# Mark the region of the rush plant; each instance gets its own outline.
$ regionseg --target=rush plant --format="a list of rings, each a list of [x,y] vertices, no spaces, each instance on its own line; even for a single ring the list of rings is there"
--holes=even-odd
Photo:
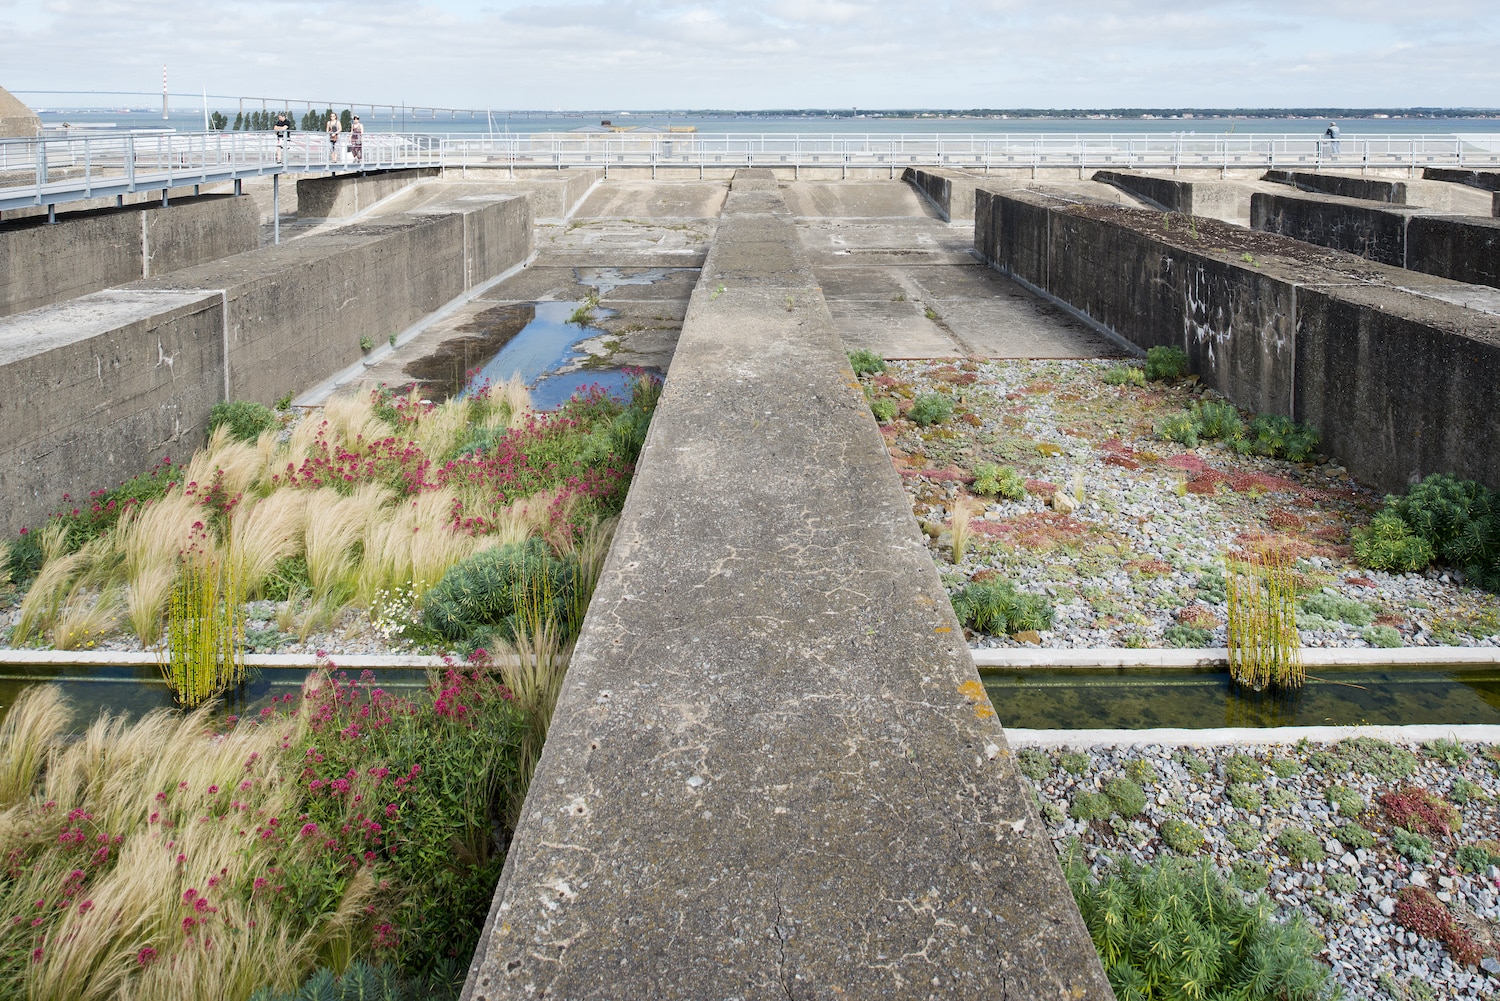
[[[1226,560],[1228,608],[1227,644],[1231,678],[1238,684],[1259,691],[1269,688],[1297,688],[1305,682],[1305,672],[1301,658],[1301,644],[1296,625],[1296,585],[1290,562],[1280,555],[1251,554],[1243,558]]]
[[[186,707],[196,707],[243,681],[245,625],[243,578],[236,559],[203,547],[188,552],[169,599],[167,648],[161,670],[176,700]]]

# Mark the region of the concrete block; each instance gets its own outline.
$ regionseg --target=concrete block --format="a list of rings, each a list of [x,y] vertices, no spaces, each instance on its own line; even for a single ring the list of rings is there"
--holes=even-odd
[[[411,185],[440,174],[439,168],[416,168],[404,170],[378,171],[360,174],[336,174],[331,176],[299,178],[296,182],[296,209],[299,219],[317,219],[346,217],[357,213]]]
[[[975,211],[975,191],[983,181],[980,177],[963,171],[943,168],[905,168],[902,178],[911,184],[937,209],[941,217],[948,222],[963,222],[973,220]]]
[[[96,291],[250,250],[259,243],[259,224],[255,207],[248,199],[214,195],[172,200],[166,208],[156,201],[124,207],[63,214],[55,226],[38,217],[0,225],[0,315],[12,315]]]
[[[1258,192],[1251,198],[1251,228],[1350,253],[1370,260],[1399,267],[1407,266],[1406,227],[1415,210],[1337,196],[1312,194],[1282,195]]]
[[[63,503],[64,494],[81,503],[91,490],[112,486],[141,472],[166,455],[183,458],[202,442],[202,430],[211,406],[223,398],[224,331],[222,297],[201,292],[147,292],[112,289],[0,320],[0,533],[8,535],[39,524]]]
[[[1500,171],[1459,168],[1425,167],[1423,171],[1423,179],[1462,184],[1500,193]]]
[[[1375,176],[1320,172],[1276,170],[1266,171],[1262,179],[1291,185],[1303,190],[1349,198],[1401,205],[1408,204],[1408,186],[1404,181]]]
[[[1476,217],[1417,216],[1410,219],[1406,234],[1407,247],[1406,260],[1409,268],[1463,282],[1500,288],[1500,219]],[[1500,204],[1500,191],[1494,196]]]
[[[1239,183],[1217,179],[1170,177],[1137,172],[1103,170],[1094,172],[1093,180],[1111,185],[1162,210],[1241,223],[1249,218],[1251,189]]]

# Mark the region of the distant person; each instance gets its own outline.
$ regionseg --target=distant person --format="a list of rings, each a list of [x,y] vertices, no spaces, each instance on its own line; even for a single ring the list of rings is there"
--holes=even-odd
[[[330,164],[336,163],[338,159],[338,145],[341,133],[341,126],[337,116],[331,112],[325,126],[330,144],[329,151],[329,160]]]
[[[278,114],[273,127],[278,149],[277,156],[278,162],[284,162],[284,155],[292,124],[286,112],[282,111]]]
[[[355,163],[360,163],[362,159],[363,134],[364,128],[358,115],[352,117],[349,139],[349,150]]]
[[[1324,132],[1324,137],[1328,140],[1329,150],[1330,154],[1338,154],[1340,151],[1340,130],[1338,126],[1335,122],[1330,122]]]

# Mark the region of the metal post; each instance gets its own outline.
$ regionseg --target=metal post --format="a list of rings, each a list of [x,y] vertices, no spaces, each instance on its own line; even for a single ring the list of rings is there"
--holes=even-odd
[[[280,240],[279,233],[279,185],[280,171],[272,174],[273,178],[273,242],[279,245]]]

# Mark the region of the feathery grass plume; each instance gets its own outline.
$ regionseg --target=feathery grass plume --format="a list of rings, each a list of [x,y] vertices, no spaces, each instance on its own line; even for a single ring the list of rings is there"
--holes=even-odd
[[[122,516],[114,534],[115,545],[123,557],[125,578],[132,583],[142,575],[164,565],[175,566],[180,554],[191,545],[196,530],[193,526],[203,520],[201,507],[194,498],[179,488],[148,504],[133,507]]]
[[[231,516],[231,536],[246,595],[257,594],[271,571],[280,560],[298,554],[302,548],[308,508],[308,493],[299,490],[281,489],[254,503],[237,507]]]
[[[11,638],[13,644],[19,646],[25,645],[49,630],[55,623],[77,575],[88,566],[90,555],[81,550],[70,554],[47,559],[21,603],[19,613]]]
[[[525,426],[533,410],[532,398],[521,375],[516,372],[501,388],[505,403],[504,409],[508,412],[508,427],[516,428]]]
[[[954,506],[951,516],[951,557],[954,564],[961,563],[972,540],[973,532],[970,526],[972,510],[969,504],[962,499]]]
[[[469,422],[469,400],[455,398],[446,401],[422,414],[412,430],[411,436],[424,455],[436,462],[445,461],[457,452]]]
[[[68,530],[66,524],[60,520],[49,523],[40,533],[40,543],[44,564],[65,554],[68,540]]]
[[[528,785],[546,738],[550,722],[574,647],[574,642],[561,643],[555,624],[545,622],[531,630],[518,632],[513,643],[496,640],[500,650],[495,660],[501,679],[526,715],[527,727],[522,739],[517,766],[517,785],[509,798],[507,823],[513,827],[523,803]]]
[[[1296,626],[1296,588],[1291,563],[1284,555],[1254,553],[1240,559],[1226,558],[1228,610],[1227,642],[1231,676],[1236,683],[1258,691],[1268,688],[1297,688],[1305,682],[1305,671],[1301,658],[1301,642]]]
[[[189,707],[197,706],[243,680],[245,627],[244,592],[237,558],[207,547],[206,539],[203,547],[187,552],[169,600],[168,647],[161,670],[177,701]]]
[[[245,493],[258,478],[263,470],[263,459],[255,446],[234,439],[227,426],[222,425],[214,431],[206,447],[195,454],[183,471],[183,483],[197,483],[199,491],[206,490],[217,478],[226,496],[231,497]]]
[[[146,648],[154,645],[160,638],[164,611],[176,573],[175,564],[163,563],[147,568],[135,576],[129,585],[125,602],[125,616],[131,630]]]
[[[71,715],[59,689],[52,685],[37,685],[22,690],[0,721],[0,810],[8,809],[28,797],[46,758],[68,728]]]
[[[295,467],[300,465],[307,459],[316,454],[318,441],[331,433],[332,427],[327,420],[316,414],[308,414],[293,427],[285,444],[280,447],[276,453],[277,473],[283,472],[288,465]]]
[[[118,629],[123,609],[122,588],[118,585],[106,587],[100,591],[75,585],[51,629],[51,637],[54,648],[62,651],[92,648],[102,638]]]
[[[450,568],[488,542],[455,530],[451,524],[452,513],[459,501],[453,491],[446,488],[422,493],[415,498],[410,507],[412,529],[409,541],[411,572],[410,582],[418,598]]]
[[[327,423],[329,439],[351,443],[359,439],[366,441],[378,441],[390,436],[390,427],[376,417],[374,397],[368,393],[352,393],[334,396],[324,406],[322,413],[323,422]]]
[[[348,579],[356,566],[356,548],[363,539],[367,530],[381,518],[382,509],[395,495],[388,487],[373,483],[364,483],[347,496],[331,488],[322,488],[313,492],[308,501],[304,540],[309,579],[317,590],[328,594]]]

